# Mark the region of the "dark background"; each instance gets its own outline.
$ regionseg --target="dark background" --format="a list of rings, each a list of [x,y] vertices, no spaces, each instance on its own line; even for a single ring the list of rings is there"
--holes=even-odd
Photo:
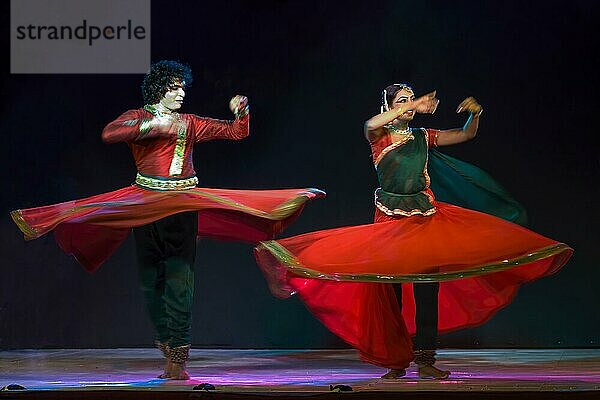
[[[531,229],[571,245],[576,251],[569,264],[555,275],[523,287],[514,302],[483,326],[441,337],[442,347],[598,347],[600,318],[597,196],[600,167],[595,138],[598,132],[597,78],[598,74],[596,31],[599,15],[597,1],[539,2],[367,1],[358,3],[327,1],[250,1],[190,2],[152,1],[152,59],[181,59],[193,67],[195,80],[187,95],[183,111],[219,118],[230,118],[227,103],[232,94],[247,94],[252,106],[251,137],[241,142],[213,142],[196,146],[195,163],[202,186],[228,188],[317,187],[328,191],[328,199],[312,202],[285,235],[372,221],[374,188],[377,184],[368,146],[361,133],[364,121],[378,112],[381,89],[391,82],[410,82],[419,94],[436,89],[441,102],[435,116],[419,117],[412,125],[449,129],[463,124],[466,116],[454,114],[458,102],[473,94],[485,108],[476,140],[442,150],[486,169],[528,208]],[[126,145],[103,145],[99,137],[103,126],[125,110],[141,106],[140,84],[143,75],[9,75],[9,60],[2,61],[0,119],[2,200],[0,206],[0,348],[91,347],[149,346],[154,337],[138,288],[131,237],[97,273],[91,275],[58,249],[51,234],[26,243],[8,216],[9,210],[49,204],[113,190],[130,184],[136,171]],[[229,348],[312,348],[345,346],[309,314],[297,299],[279,300],[272,297],[252,257],[250,245],[206,240],[199,242],[193,336],[194,345]],[[2,2],[3,54],[9,55],[9,2]]]

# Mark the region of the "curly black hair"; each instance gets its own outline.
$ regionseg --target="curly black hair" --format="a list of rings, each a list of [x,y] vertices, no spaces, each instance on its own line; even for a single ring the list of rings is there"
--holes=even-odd
[[[178,81],[186,87],[190,86],[192,79],[192,72],[190,67],[176,61],[162,60],[151,65],[150,70],[146,73],[141,86],[144,104],[148,105],[158,103],[168,90],[171,85]]]

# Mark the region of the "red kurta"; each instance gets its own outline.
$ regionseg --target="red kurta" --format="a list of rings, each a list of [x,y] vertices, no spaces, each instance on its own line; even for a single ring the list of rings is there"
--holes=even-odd
[[[199,222],[198,235],[228,240],[240,240],[252,243],[271,238],[278,234],[300,214],[306,201],[324,196],[324,192],[317,189],[251,190],[252,191],[198,188],[192,161],[193,144],[214,139],[242,139],[249,134],[249,115],[233,121],[223,121],[186,114],[174,114],[173,123],[166,129],[149,128],[148,122],[153,118],[152,109],[129,110],[106,126],[101,136],[106,143],[126,142],[131,149],[138,169],[136,184],[111,192],[48,206],[13,211],[10,215],[29,241],[52,231],[62,250],[74,256],[87,271],[96,270],[122,243],[134,227],[141,226],[179,212],[198,211]]]
[[[135,161],[138,172],[146,176],[167,178],[182,177],[190,177],[195,175],[192,156],[194,145],[201,142],[217,139],[239,140],[249,136],[249,115],[233,121],[224,121],[201,117],[190,114],[172,114],[178,117],[168,130],[152,129],[144,133],[142,122],[153,118],[153,114],[145,109],[128,110],[115,120],[107,125],[102,133],[102,139],[107,143],[126,142],[130,148]]]

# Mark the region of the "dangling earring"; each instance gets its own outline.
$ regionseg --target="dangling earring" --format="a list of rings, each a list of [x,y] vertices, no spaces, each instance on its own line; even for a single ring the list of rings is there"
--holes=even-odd
[[[382,100],[381,113],[382,113],[389,110],[389,107],[387,101],[387,92],[385,88],[383,91],[382,97],[383,96]]]

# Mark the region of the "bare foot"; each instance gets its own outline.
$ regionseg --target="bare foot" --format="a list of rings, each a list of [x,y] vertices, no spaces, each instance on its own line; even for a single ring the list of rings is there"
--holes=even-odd
[[[426,365],[422,366],[419,366],[418,370],[418,374],[420,379],[441,379],[439,380],[447,379],[450,375],[450,371],[441,370],[432,365]]]
[[[390,370],[380,378],[385,379],[397,379],[405,376],[406,374],[406,370],[404,369],[399,369],[401,370],[395,369],[390,369]]]
[[[172,366],[170,370],[170,374],[169,379],[176,380],[187,380],[189,379],[189,375],[185,369],[185,364],[183,363],[171,363]]]

